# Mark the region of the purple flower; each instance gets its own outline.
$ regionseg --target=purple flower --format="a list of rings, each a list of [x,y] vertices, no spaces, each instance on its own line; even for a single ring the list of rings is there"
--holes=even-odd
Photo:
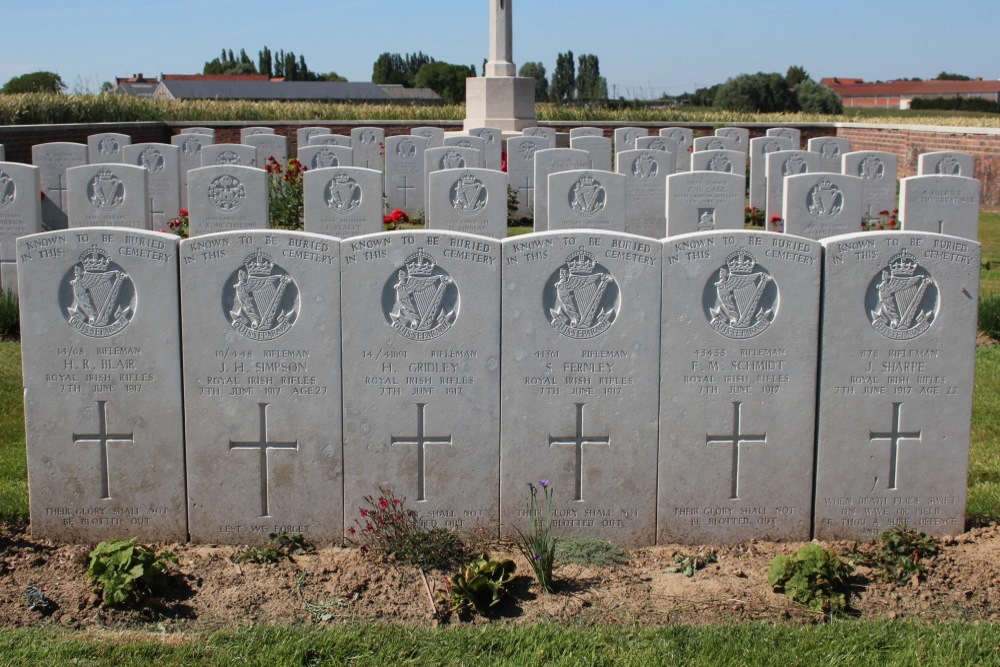
[[[548,487],[550,483],[551,482],[547,479],[543,479],[539,481],[539,485],[544,489]]]
[[[542,558],[541,554],[536,553],[534,558],[535,562],[541,562]]]

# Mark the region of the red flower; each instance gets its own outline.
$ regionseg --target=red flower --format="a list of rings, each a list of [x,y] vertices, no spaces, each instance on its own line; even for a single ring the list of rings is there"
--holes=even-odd
[[[264,169],[266,172],[270,173],[272,170],[272,168],[270,164],[265,164]]]
[[[388,508],[389,504],[389,502],[384,498],[380,498],[379,500],[379,504],[380,508],[384,509]]]
[[[361,509],[360,512],[362,517],[368,517],[369,513],[370,512],[366,509]]]
[[[881,216],[889,216],[890,214],[888,210],[882,210],[884,211],[880,211],[879,214]]]
[[[185,209],[180,209],[179,212],[180,216],[187,217],[189,217],[189,211]]]
[[[781,216],[777,215],[773,215],[772,217],[771,215],[770,222],[773,223],[779,222],[782,220]]]
[[[401,500],[397,498],[392,499],[392,503],[393,505],[397,505],[401,504]]]
[[[353,527],[349,527],[348,530],[349,534],[354,535],[356,532],[355,528],[352,526]]]
[[[504,172],[508,172],[507,152],[502,150],[502,154],[501,171]]]
[[[399,209],[394,209],[390,215],[392,222],[409,222],[409,218],[407,214],[403,211]]]

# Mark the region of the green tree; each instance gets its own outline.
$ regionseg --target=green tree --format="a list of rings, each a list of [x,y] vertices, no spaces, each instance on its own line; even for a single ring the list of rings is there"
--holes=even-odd
[[[265,45],[258,55],[258,69],[261,74],[265,74],[271,78],[273,70],[272,55],[270,49]]]
[[[965,75],[943,71],[937,75],[936,80],[964,81],[971,81],[973,78]]]
[[[112,93],[114,90],[114,85],[109,81],[102,82],[100,91],[103,95],[103,93]]]
[[[599,58],[595,55],[582,53],[579,57],[579,63],[576,78],[577,99],[581,101],[606,101],[608,97],[607,84],[605,78],[600,75]]]
[[[378,84],[402,85],[411,88],[415,86],[415,77],[424,65],[436,62],[433,58],[420,52],[403,56],[397,53],[387,53],[380,54],[374,64],[373,69],[372,82]]]
[[[331,71],[324,74],[319,75],[319,79],[323,81],[334,82],[345,82],[349,80],[335,72],[336,71]]]
[[[524,62],[519,71],[519,77],[535,78],[535,102],[544,102],[548,101],[549,93],[545,67],[541,62]]]
[[[551,98],[555,101],[563,103],[572,102],[576,95],[576,81],[574,57],[572,51],[557,54],[556,66],[552,76],[551,89]]]
[[[58,74],[46,71],[36,71],[11,78],[3,87],[0,92],[6,94],[42,92],[59,93],[64,92],[66,86]]]
[[[415,76],[415,87],[430,88],[440,95],[446,104],[458,104],[465,101],[466,89],[466,79],[476,77],[476,68],[439,62],[426,63]]]
[[[793,88],[802,82],[810,78],[808,73],[802,66],[794,65],[789,67],[785,76],[786,82],[789,87]]]
[[[755,74],[743,74],[729,79],[719,87],[713,101],[713,107],[718,109],[758,113],[797,111],[797,106],[794,94],[788,87],[785,79],[781,74],[759,72]]]
[[[801,110],[808,113],[829,114],[843,114],[843,103],[841,98],[831,89],[810,79],[805,79],[794,89],[798,105]]]

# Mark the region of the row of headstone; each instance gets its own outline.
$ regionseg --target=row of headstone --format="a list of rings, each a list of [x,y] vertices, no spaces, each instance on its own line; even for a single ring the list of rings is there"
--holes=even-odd
[[[759,231],[713,231],[656,241],[639,236],[591,230],[557,231],[498,240],[452,232],[389,232],[342,240],[307,233],[246,230],[178,240],[170,235],[118,228],[78,228],[18,239],[31,523],[35,536],[84,542],[127,537],[219,543],[260,543],[276,532],[301,533],[316,543],[338,542],[367,495],[389,487],[428,525],[511,535],[543,517],[526,513],[527,483],[547,479],[554,489],[553,534],[606,539],[625,545],[825,539],[869,539],[900,522],[938,536],[963,531],[975,346],[980,246],[964,239],[936,234],[871,232],[817,240]]]

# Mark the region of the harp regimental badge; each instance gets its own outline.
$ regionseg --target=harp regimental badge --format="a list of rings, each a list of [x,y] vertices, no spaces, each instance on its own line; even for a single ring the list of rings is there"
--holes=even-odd
[[[116,209],[122,205],[126,196],[124,183],[109,169],[100,170],[90,181],[87,186],[87,197],[94,208],[103,211],[108,211]]]
[[[466,162],[460,153],[456,151],[446,151],[442,156],[439,162],[440,169],[449,169],[462,168],[466,167]]]
[[[607,195],[606,190],[593,176],[583,175],[572,187],[568,196],[571,209],[583,217],[591,217],[598,214],[605,208]]]
[[[148,146],[138,155],[137,165],[145,168],[151,173],[157,173],[163,171],[165,164],[165,158],[159,150],[152,146]]]
[[[113,137],[109,136],[105,136],[98,142],[98,151],[103,156],[109,156],[118,155],[120,151],[120,146],[117,140]]]
[[[843,209],[844,199],[842,191],[829,179],[822,179],[807,193],[806,202],[808,211],[814,217],[822,219],[828,219],[840,213]]]
[[[758,335],[768,328],[774,318],[774,312],[777,299],[777,287],[767,271],[757,265],[755,257],[743,248],[729,255],[724,266],[718,270],[714,284],[710,280],[705,292],[710,293],[710,286],[714,286],[715,296],[715,305],[709,308],[709,320],[712,328],[725,337],[738,340],[751,338]]]
[[[890,259],[889,266],[881,271],[881,275],[874,278],[869,288],[868,302],[877,301],[877,306],[869,311],[873,328],[884,337],[895,340],[909,340],[925,332],[933,323],[938,303],[938,292],[933,278],[919,266],[916,257],[904,250]]]
[[[335,152],[327,147],[315,152],[313,157],[311,166],[313,169],[335,167],[339,166],[339,160]]]
[[[416,146],[410,139],[403,139],[397,144],[396,151],[398,157],[402,159],[410,159],[414,157],[416,153]]]
[[[486,207],[488,199],[488,191],[483,182],[470,172],[466,172],[452,186],[449,193],[449,200],[454,210],[466,216],[472,216],[478,214]]]
[[[858,176],[867,181],[880,180],[884,175],[885,171],[885,167],[882,161],[877,156],[869,155],[862,160],[858,166]]]
[[[723,154],[717,152],[709,161],[707,166],[709,171],[724,173],[733,173],[733,166],[731,160]]]
[[[192,156],[200,155],[203,146],[200,140],[194,137],[190,137],[185,140],[182,145],[182,149],[185,155]]]
[[[69,325],[78,332],[91,338],[102,338],[114,335],[125,329],[133,317],[135,308],[135,296],[134,285],[125,271],[111,261],[110,254],[96,246],[82,253],[79,262],[66,277],[73,296],[73,303],[67,308],[66,315]]]
[[[961,166],[954,156],[950,155],[946,155],[940,160],[938,162],[935,167],[935,173],[942,175],[961,175]]]
[[[14,202],[16,195],[16,187],[12,178],[7,174],[0,170],[0,210],[4,209]]]
[[[362,199],[362,190],[355,180],[345,173],[339,173],[331,179],[324,191],[326,205],[331,209],[342,214],[352,212],[360,206]]]
[[[398,270],[395,283],[390,286],[395,299],[391,309],[385,313],[388,322],[396,333],[410,340],[423,341],[431,340],[445,334],[456,321],[459,310],[459,293],[454,281],[447,272],[437,266],[433,257],[420,248],[406,259],[403,267]],[[391,277],[387,282],[386,289],[394,281]],[[383,304],[388,302],[383,296]]]
[[[651,154],[643,152],[633,162],[631,171],[633,176],[643,180],[647,180],[656,176],[659,168],[656,160]]]
[[[275,263],[269,255],[259,249],[254,253],[246,257],[242,268],[237,270],[226,286],[223,304],[233,328],[246,338],[257,341],[267,341],[275,339],[287,332],[296,321],[299,311],[299,296],[297,287],[291,276]]]
[[[592,253],[582,249],[570,254],[565,263],[550,279],[546,292],[546,308],[552,326],[561,334],[569,338],[580,339],[592,338],[605,332],[615,321],[620,310],[620,294],[615,278],[602,266],[598,264]]]

